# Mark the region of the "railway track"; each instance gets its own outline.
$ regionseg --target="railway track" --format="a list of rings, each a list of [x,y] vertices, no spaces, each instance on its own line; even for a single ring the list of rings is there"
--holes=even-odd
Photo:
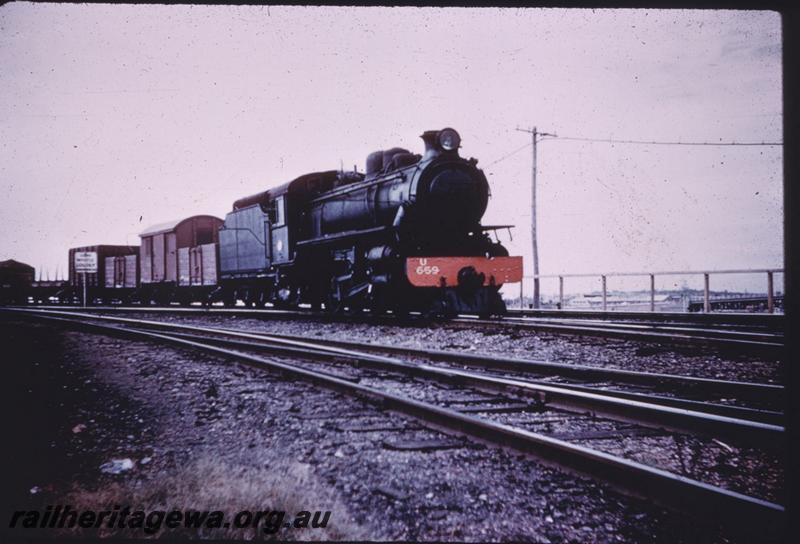
[[[366,353],[364,344],[343,348],[329,342],[304,340],[286,335],[257,334],[232,330],[154,321],[100,316],[92,316],[98,321],[159,330],[188,339],[289,354],[293,356],[317,356],[347,359],[359,364],[467,384],[472,386],[501,391],[516,391],[535,398],[546,397],[549,404],[566,408],[588,410],[624,420],[633,420],[683,431],[694,432],[749,440],[780,439],[784,428],[778,424],[783,415],[778,412],[689,400],[576,385],[563,385],[499,375],[478,374],[457,369],[410,363],[405,360]],[[782,388],[778,386],[686,378],[666,375],[652,375],[650,381],[652,387],[669,378],[678,383],[743,389],[760,390],[765,395],[782,393]],[[401,353],[419,356],[426,351],[403,349]],[[483,361],[490,367],[499,360],[484,356]],[[640,383],[647,381],[648,373],[636,373]],[[61,313],[61,315],[77,318],[82,314]],[[464,355],[452,354],[454,361]]]
[[[541,332],[570,334],[614,338],[683,345],[711,345],[725,348],[744,349],[772,352],[779,352],[785,346],[783,333],[777,332],[768,332],[716,329],[705,327],[652,324],[624,323],[619,322],[549,319],[520,317],[522,318],[506,317],[498,320],[461,317],[451,322],[471,326],[492,326],[528,329]]]
[[[512,313],[507,317],[492,319],[481,319],[470,316],[464,316],[444,322],[451,326],[474,327],[506,327],[550,333],[613,338],[685,346],[708,346],[727,349],[754,351],[777,356],[781,354],[785,346],[782,321],[768,321],[756,326],[739,323],[732,328],[724,324],[714,327],[708,323],[682,322],[652,320],[648,322],[633,322],[621,320],[601,319],[571,319],[516,316]],[[391,316],[335,315],[303,309],[232,308],[103,306],[95,307],[83,311],[169,313],[181,315],[229,315],[294,319],[317,319],[350,322],[369,321],[375,323],[396,320]],[[38,309],[64,310],[64,306],[37,306]],[[429,323],[429,321],[419,318],[420,323]]]
[[[556,378],[560,387],[582,389],[574,382],[608,390],[612,393],[635,400],[645,395],[651,399],[653,394],[673,393],[696,398],[715,398],[729,403],[717,407],[720,415],[738,415],[749,410],[729,405],[734,398],[753,403],[757,406],[782,406],[785,392],[783,385],[771,383],[757,383],[703,378],[670,374],[632,371],[579,364],[567,364],[498,356],[484,355],[461,351],[422,349],[395,345],[315,338],[313,343],[333,347],[387,354],[392,354],[419,359],[454,363],[460,367],[476,367],[489,370],[509,372],[527,378],[533,376],[546,381]],[[296,335],[270,333],[257,335],[259,339],[264,339],[291,344],[309,339]],[[750,410],[751,417],[777,421],[777,412],[766,410]],[[667,404],[692,410],[694,401],[683,402],[679,399],[663,399]],[[264,311],[245,310],[243,314],[232,314],[227,310],[221,310],[223,315],[262,316]],[[174,309],[174,313],[181,315],[197,313],[191,310]],[[235,334],[242,331],[226,328],[214,329]],[[154,326],[172,326],[157,322],[150,322]],[[85,315],[82,311],[68,312],[72,315]],[[710,403],[702,403],[707,411],[712,409]],[[618,391],[621,385],[630,391]],[[221,315],[217,311],[210,315]],[[639,389],[631,393],[630,388]],[[118,309],[122,314],[126,310]],[[62,308],[55,311],[66,311]]]
[[[504,320],[512,323],[536,324],[553,324],[582,327],[598,327],[611,328],[623,331],[656,332],[677,335],[694,335],[699,337],[716,338],[762,342],[783,343],[784,337],[783,331],[734,328],[717,328],[707,325],[700,326],[691,324],[650,322],[637,322],[583,319],[547,318],[528,317],[518,318],[511,318]]]
[[[568,319],[592,321],[603,321],[628,323],[698,325],[736,329],[775,331],[783,329],[785,316],[780,314],[728,312],[700,313],[678,312],[608,311],[586,310],[520,309],[509,306],[508,315],[512,317],[523,317],[553,319]]]
[[[581,386],[567,387],[489,373],[468,371],[398,359],[370,351],[324,342],[178,324],[68,312],[15,310],[20,314],[89,328],[96,331],[149,339],[208,352],[318,383],[420,418],[433,426],[504,447],[510,447],[543,460],[603,480],[639,496],[645,496],[682,511],[689,507],[735,524],[746,517],[748,523],[781,523],[784,507],[763,498],[754,497],[581,444],[581,440],[601,440],[616,436],[647,436],[686,433],[716,440],[721,436],[739,443],[772,447],[783,440],[783,426],[768,422],[763,410],[742,409],[736,418],[715,413],[713,403],[694,402],[695,410],[629,398],[616,392]],[[713,383],[714,388],[734,387],[741,391],[777,391],[771,384]],[[542,425],[554,425],[561,417],[562,432],[548,435],[537,431]],[[685,377],[657,375],[652,381],[681,383]],[[646,373],[624,373],[629,380],[643,383]],[[271,352],[271,359],[254,354],[263,351]],[[703,386],[712,387],[713,380],[702,380]]]
[[[412,348],[402,346],[316,338],[310,344],[307,338],[295,335],[245,333],[247,337],[282,345],[318,349],[322,347],[344,348],[343,354],[357,354],[370,353],[398,355],[418,361],[450,363],[454,369],[477,368],[502,373],[504,378],[523,379],[535,385],[552,386],[585,392],[596,392],[600,389],[605,395],[636,401],[642,401],[689,410],[696,410],[725,416],[777,424],[783,424],[783,414],[777,409],[784,401],[785,388],[780,384],[747,382],[702,378],[660,373],[639,372],[585,365],[566,364],[453,351]],[[215,330],[235,335],[242,331],[224,328]],[[745,406],[730,403],[735,400],[741,400]],[[719,403],[723,399],[727,404]]]

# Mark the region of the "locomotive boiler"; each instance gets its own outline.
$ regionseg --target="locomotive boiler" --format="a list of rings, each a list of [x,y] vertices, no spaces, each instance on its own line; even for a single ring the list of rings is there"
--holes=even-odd
[[[494,228],[480,225],[489,200],[489,185],[476,160],[459,157],[460,135],[451,128],[423,133],[425,148],[422,156],[398,147],[374,152],[367,157],[366,173],[329,171],[307,174],[288,183],[235,202],[219,233],[220,286],[217,294],[229,303],[239,298],[254,306],[267,302],[289,306],[306,303],[332,311],[370,309],[375,312],[389,310],[402,314],[414,310],[440,315],[453,315],[458,313],[501,314],[506,310],[498,291],[503,283],[522,281],[522,257],[510,257],[501,243],[492,241],[487,232]]]

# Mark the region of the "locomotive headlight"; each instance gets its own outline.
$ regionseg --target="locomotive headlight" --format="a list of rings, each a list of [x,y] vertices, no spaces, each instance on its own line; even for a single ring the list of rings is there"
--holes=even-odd
[[[447,151],[452,151],[458,149],[460,142],[460,136],[454,129],[450,128],[445,128],[439,132],[438,139],[441,148]]]

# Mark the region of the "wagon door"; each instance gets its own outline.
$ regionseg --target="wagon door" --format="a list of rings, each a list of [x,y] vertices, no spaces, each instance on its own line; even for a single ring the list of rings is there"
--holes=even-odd
[[[190,253],[190,248],[186,247],[178,248],[178,286],[187,286],[192,285],[192,281]]]
[[[125,261],[125,269],[123,286],[127,288],[131,288],[136,287],[137,283],[137,255],[128,255],[124,257]]]
[[[151,279],[153,283],[160,283],[164,281],[165,277],[165,267],[166,263],[165,254],[165,246],[164,233],[152,236],[152,266],[153,264]]]
[[[153,238],[149,236],[143,239],[140,248],[140,281],[143,283],[151,283],[153,274]]]
[[[108,288],[112,288],[116,287],[115,282],[115,265],[116,257],[105,257],[105,282],[104,287]]]
[[[114,288],[120,288],[124,287],[125,279],[125,274],[126,270],[125,265],[125,256],[118,256],[114,258],[115,267],[114,268]]]
[[[177,282],[178,278],[178,266],[177,245],[176,232],[171,232],[166,234],[165,240],[166,244],[165,253],[165,271],[164,280],[168,282]]]

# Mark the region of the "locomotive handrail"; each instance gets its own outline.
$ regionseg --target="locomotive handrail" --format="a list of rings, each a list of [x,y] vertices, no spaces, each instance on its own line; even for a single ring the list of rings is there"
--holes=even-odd
[[[555,274],[540,274],[522,277],[530,279],[559,278],[559,309],[564,309],[564,295],[563,290],[564,278],[600,278],[602,283],[602,311],[607,311],[607,277],[627,277],[650,276],[650,312],[655,312],[655,276],[686,275],[704,275],[703,313],[708,313],[712,311],[709,285],[711,274],[767,274],[767,313],[774,313],[775,306],[774,283],[774,274],[784,274],[784,268],[757,268],[755,269],[738,269],[678,271],[622,272]],[[523,282],[520,282],[520,309],[523,309]]]
[[[326,235],[317,238],[299,241],[295,245],[300,246],[310,245],[337,240],[344,239],[349,237],[368,234],[372,234],[388,230],[391,228],[384,226],[380,226],[378,227],[374,227],[367,229],[346,231],[334,234]]]
[[[308,203],[312,205],[317,203],[326,201],[351,191],[385,183],[390,179],[389,174],[381,176],[376,176],[372,178],[365,178],[359,181],[348,184],[342,185],[309,200]],[[397,173],[407,168],[413,168],[411,167],[408,167],[396,170],[392,172],[392,174]]]

